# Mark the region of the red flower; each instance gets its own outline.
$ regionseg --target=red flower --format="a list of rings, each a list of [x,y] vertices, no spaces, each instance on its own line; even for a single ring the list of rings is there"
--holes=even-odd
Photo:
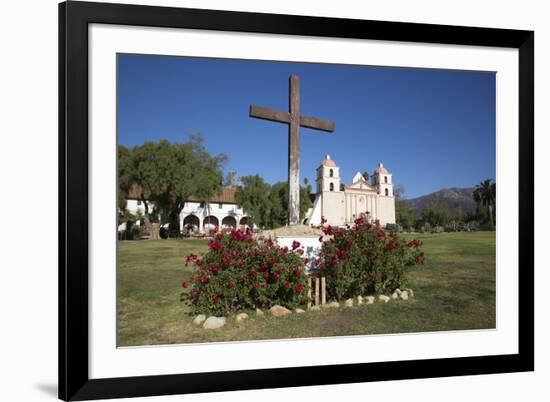
[[[267,280],[269,277],[269,272],[264,272],[263,274],[263,278]]]
[[[230,261],[230,259],[226,257],[225,257],[221,259],[222,264],[227,265],[225,266],[229,265]]]
[[[343,260],[347,259],[348,255],[348,253],[346,251],[338,249],[336,253],[338,258],[338,259]]]
[[[188,288],[188,282],[183,282],[182,285],[183,288]]]
[[[233,284],[231,281],[227,283],[227,288],[229,289],[233,288]]]
[[[294,271],[294,275],[296,276],[300,276],[300,275],[302,272],[302,268],[299,266],[297,266]]]
[[[257,272],[256,271],[252,271],[251,273],[250,271],[250,275],[255,278],[257,277]]]
[[[192,261],[196,261],[198,258],[198,256],[194,254],[188,254],[186,258],[185,266],[188,266],[188,263]]]
[[[231,239],[235,241],[241,241],[243,238],[243,233],[240,231],[236,230],[232,230],[231,233]]]
[[[301,293],[302,289],[302,285],[299,283],[297,283],[294,288],[295,292],[297,293]]]
[[[285,284],[285,288],[288,289],[292,288],[291,287],[290,283],[286,282]]]
[[[215,296],[214,296],[212,300],[213,300],[214,304],[218,304],[220,302],[221,298],[221,297],[217,295]]]
[[[295,240],[292,243],[292,249],[295,250],[300,247],[301,243]]]
[[[218,242],[213,242],[210,244],[210,248],[213,250],[220,250],[222,249],[222,245]]]
[[[221,265],[215,264],[211,266],[211,270],[214,271],[218,271],[220,270],[220,266]]]
[[[260,285],[259,282],[255,282],[253,285],[253,287],[257,289],[257,287],[258,289]]]
[[[207,275],[201,275],[199,278],[200,282],[204,284],[207,280],[208,279]]]

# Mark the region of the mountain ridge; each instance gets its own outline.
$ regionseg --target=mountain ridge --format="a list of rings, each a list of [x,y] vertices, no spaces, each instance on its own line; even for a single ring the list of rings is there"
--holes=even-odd
[[[457,188],[459,187],[451,187],[449,188],[444,188],[425,195],[410,199],[403,199],[404,204],[414,211],[418,216],[425,208],[434,208],[446,210],[451,213],[463,215],[476,211],[476,204],[473,198],[473,193],[476,187]]]

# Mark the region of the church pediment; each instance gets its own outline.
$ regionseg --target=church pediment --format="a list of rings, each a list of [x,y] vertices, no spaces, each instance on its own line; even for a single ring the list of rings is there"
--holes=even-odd
[[[346,186],[346,190],[360,190],[376,192],[377,190],[372,186],[371,186],[364,181],[358,181],[360,182],[353,183],[350,185]]]
[[[360,190],[376,192],[377,190],[372,186],[368,184],[367,180],[365,180],[364,176],[359,172],[357,172],[354,176],[352,180],[352,184],[346,186],[346,190]]]

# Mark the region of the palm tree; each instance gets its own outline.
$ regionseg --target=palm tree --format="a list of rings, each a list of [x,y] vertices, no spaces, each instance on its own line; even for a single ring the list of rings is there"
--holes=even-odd
[[[493,206],[495,205],[496,197],[496,183],[492,183],[491,179],[486,179],[476,186],[473,195],[474,200],[479,204],[477,205],[482,205],[488,208],[488,211],[491,227],[494,227],[493,218]]]

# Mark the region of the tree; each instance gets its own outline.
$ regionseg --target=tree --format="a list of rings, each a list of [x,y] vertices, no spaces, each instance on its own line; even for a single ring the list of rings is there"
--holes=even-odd
[[[127,197],[132,184],[131,178],[132,178],[131,170],[132,166],[131,165],[132,163],[129,149],[122,145],[118,145],[118,177],[117,200],[119,223],[120,225],[120,220],[126,215]]]
[[[255,224],[259,226],[268,226],[270,215],[270,211],[271,203],[269,198],[271,187],[258,174],[254,175],[241,177],[241,187],[238,188],[235,194],[236,201],[240,207],[244,209],[249,217],[251,225]]]
[[[416,219],[416,215],[414,211],[406,205],[405,201],[397,199],[395,204],[396,222],[398,224],[404,228],[408,229],[414,226]]]
[[[144,206],[144,214],[143,218],[151,239],[158,239],[160,224],[168,222],[179,227],[179,221],[178,217],[186,201],[192,194],[208,202],[210,197],[221,189],[223,176],[220,169],[227,158],[223,154],[212,156],[205,149],[202,137],[194,134],[187,143],[170,143],[164,140],[157,142],[148,142],[130,149],[119,146],[119,191],[127,195],[132,185],[139,192],[138,196]]]
[[[489,217],[489,221],[492,229],[494,228],[493,215],[493,208],[495,204],[496,198],[496,183],[492,182],[491,179],[486,179],[476,186],[476,189],[474,190],[473,197],[477,204],[487,208]]]
[[[227,187],[236,187],[238,181],[237,174],[235,171],[231,171],[227,173],[225,178],[224,185]]]
[[[433,208],[425,208],[422,212],[418,223],[421,227],[424,223],[428,223],[432,226],[442,226],[449,222],[449,216],[447,212]]]
[[[268,227],[273,228],[277,228],[283,226],[287,224],[288,217],[287,208],[288,202],[288,198],[285,199],[285,193],[288,194],[288,191],[284,189],[285,183],[280,182],[273,185],[270,192],[269,199],[271,206],[269,223]]]
[[[210,201],[213,195],[218,194],[222,191],[223,183],[223,179],[222,168],[228,158],[225,154],[220,154],[212,156],[207,152],[204,143],[203,137],[199,135],[192,135],[189,142],[191,144],[193,160],[192,166],[193,168],[192,180],[195,184],[193,194],[205,203],[208,211],[210,207]],[[181,209],[178,205],[177,217],[183,208],[183,203],[192,194],[188,194],[186,198],[182,198]]]
[[[278,225],[272,227],[278,227],[286,225],[288,222],[288,181],[274,183],[272,187],[272,193],[278,197],[278,203],[281,207],[283,212],[282,219],[277,220],[274,222]],[[300,210],[299,212],[300,220],[303,220],[308,210],[312,205],[309,195],[310,191],[306,188],[300,186]]]
[[[405,191],[405,190],[404,186],[400,185],[396,185],[393,190],[394,197],[397,199],[402,199],[404,195]]]
[[[303,181],[304,183],[304,185],[307,190],[307,192],[308,194],[312,192],[312,187],[310,183],[309,185],[309,180],[306,176]]]
[[[277,182],[271,186],[267,183],[258,175],[253,176],[245,176],[241,178],[242,186],[238,188],[235,194],[236,200],[240,207],[244,209],[252,222],[261,227],[270,228],[276,228],[284,226],[288,223],[288,182]],[[312,206],[308,191],[305,187],[300,187],[300,218],[303,219],[307,211]]]
[[[150,235],[150,239],[155,240],[159,238],[158,210],[155,205],[150,204],[151,201],[158,201],[156,195],[161,193],[163,178],[166,168],[167,159],[165,155],[168,145],[168,141],[162,141],[157,143],[147,142],[130,150],[129,160],[126,166],[129,179],[128,183],[131,185],[136,184],[136,188],[139,192],[138,196],[144,207],[144,220],[145,226]],[[119,177],[122,173],[119,169]],[[152,223],[156,223],[155,227]]]

